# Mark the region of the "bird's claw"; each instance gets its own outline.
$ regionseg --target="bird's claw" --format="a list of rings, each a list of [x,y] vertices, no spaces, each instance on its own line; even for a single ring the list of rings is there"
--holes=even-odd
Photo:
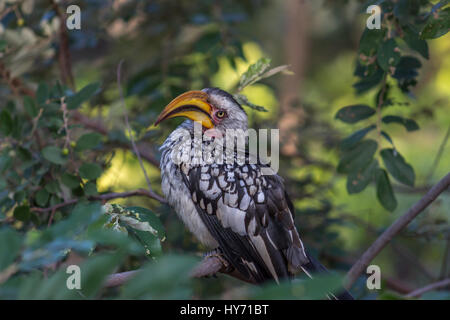
[[[211,258],[217,258],[221,263],[225,271],[231,271],[232,269],[232,267],[228,261],[224,258],[222,253],[220,249],[218,248],[217,248],[205,253],[204,254],[204,260]],[[212,276],[216,277],[216,273]]]

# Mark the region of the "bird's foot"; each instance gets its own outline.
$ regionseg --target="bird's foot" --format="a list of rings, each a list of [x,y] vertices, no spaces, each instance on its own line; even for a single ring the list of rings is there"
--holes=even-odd
[[[212,258],[218,259],[222,265],[222,271],[225,272],[230,272],[234,269],[233,268],[228,261],[224,258],[220,248],[217,248],[203,254],[204,261],[205,260]],[[216,277],[216,273],[212,276]]]

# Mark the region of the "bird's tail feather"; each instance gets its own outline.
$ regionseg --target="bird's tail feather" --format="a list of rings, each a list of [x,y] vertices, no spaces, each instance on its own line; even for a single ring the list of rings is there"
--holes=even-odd
[[[302,265],[302,269],[308,277],[313,278],[312,274],[317,273],[328,273],[328,270],[318,261],[314,258],[308,254],[307,253],[308,260],[309,258],[309,263]],[[339,293],[339,294],[335,295],[331,293],[327,296],[331,299],[334,300],[334,299],[339,300],[354,300],[353,296],[344,288],[343,287]]]

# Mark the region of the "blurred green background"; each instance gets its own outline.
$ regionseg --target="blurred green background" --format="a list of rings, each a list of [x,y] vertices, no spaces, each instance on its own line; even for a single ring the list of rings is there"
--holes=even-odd
[[[372,89],[358,96],[352,85],[359,79],[354,75],[360,38],[367,22],[366,3],[362,1],[227,0],[223,1],[148,1],[116,0],[106,1],[85,0],[75,2],[81,9],[81,30],[67,31],[71,68],[63,68],[58,14],[52,1],[2,1],[0,36],[13,51],[1,53],[0,60],[16,78],[34,91],[42,81],[51,84],[60,79],[75,91],[92,82],[101,82],[101,92],[79,109],[80,113],[104,126],[109,133],[100,150],[88,157],[102,162],[103,173],[95,182],[99,193],[128,191],[148,187],[135,154],[127,148],[120,147],[120,143],[128,141],[116,77],[118,62],[124,61],[122,76],[126,106],[134,136],[154,161],[143,161],[154,190],[161,195],[157,148],[181,120],[171,120],[159,127],[147,129],[170,100],[184,91],[213,86],[232,91],[247,68],[262,57],[272,58],[272,66],[288,64],[294,75],[279,74],[246,88],[243,92],[252,103],[266,107],[267,113],[246,108],[252,128],[281,128],[281,174],[285,179],[288,191],[295,201],[297,226],[307,248],[327,267],[344,273],[385,228],[423,196],[427,189],[450,171],[450,144],[442,145],[450,127],[450,34],[428,41],[430,59],[425,59],[400,43],[402,51],[417,57],[422,64],[417,84],[409,95],[402,93],[391,78],[390,98],[401,103],[390,107],[388,113],[414,119],[421,129],[410,133],[398,124],[389,124],[389,132],[397,149],[414,169],[416,177],[414,188],[392,182],[399,206],[392,212],[385,210],[376,198],[375,184],[371,184],[361,193],[349,195],[346,189],[346,176],[336,172],[340,140],[370,122],[348,125],[335,119],[336,112],[344,106],[359,103],[373,105],[378,91]],[[373,262],[381,267],[383,284],[380,291],[366,291],[363,278],[354,286],[353,293],[359,298],[389,297],[390,292],[404,293],[449,275],[450,228],[450,198],[448,190],[395,238],[392,242]],[[163,252],[200,254],[206,250],[198,244],[169,207],[144,197],[130,197],[110,201],[123,205],[149,208],[158,215],[165,228],[166,239],[162,243]],[[223,275],[216,278],[195,281],[192,298],[246,298],[250,286]],[[7,83],[0,82],[0,102],[5,105],[13,93]],[[73,1],[60,1],[56,5],[63,11]],[[84,129],[73,127],[73,136],[80,136]],[[65,78],[61,69],[70,70],[73,75]],[[128,266],[139,267],[140,261],[131,261]],[[26,2],[30,2],[31,12],[21,6]],[[16,4],[20,15],[14,10],[5,11]],[[438,292],[430,298],[449,296]],[[6,210],[3,217],[11,216],[11,210]],[[14,222],[18,229],[22,222]]]

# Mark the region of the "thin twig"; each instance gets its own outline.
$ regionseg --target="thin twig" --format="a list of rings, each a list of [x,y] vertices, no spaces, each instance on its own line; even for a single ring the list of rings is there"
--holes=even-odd
[[[145,168],[142,161],[139,151],[135,143],[132,131],[129,123],[128,114],[126,108],[125,101],[121,84],[121,70],[124,60],[121,60],[117,68],[117,82],[124,114],[125,122],[126,127],[129,135],[133,150],[137,157],[141,168],[144,174],[147,184],[149,191],[152,192],[152,189],[150,181]]]
[[[393,188],[395,192],[397,192],[407,194],[418,194],[416,193],[422,194],[427,192],[432,186],[433,185],[426,185],[418,186],[413,188],[408,186],[401,185],[397,184],[399,185],[393,185]],[[450,190],[446,190],[443,192],[450,193]]]
[[[408,248],[402,245],[396,241],[392,239],[391,246],[392,250],[408,263],[414,267],[426,277],[430,280],[434,280],[435,278],[429,270],[412,254]],[[369,222],[362,219],[360,217],[349,214],[343,214],[338,216],[344,220],[350,220],[357,224],[358,224],[366,228],[366,230],[372,234],[377,236],[380,232],[372,225]]]
[[[143,196],[151,198],[158,201],[162,203],[166,203],[165,199],[153,192],[143,189],[137,189],[137,190],[120,193],[112,192],[114,193],[109,193],[88,197],[89,200],[106,201],[118,198],[125,198],[133,196]],[[71,199],[64,202],[55,205],[50,207],[44,208],[34,207],[30,208],[31,211],[40,212],[42,213],[52,211],[67,206],[77,203],[80,199]]]
[[[55,208],[51,210],[51,212],[50,216],[48,220],[48,225],[46,226],[50,227],[52,223],[56,210]]]
[[[15,263],[6,268],[2,271],[0,273],[0,284],[1,284],[5,282],[13,275],[19,270],[18,265]]]
[[[15,96],[27,95],[33,97],[35,97],[35,92],[32,90],[23,85],[23,84],[22,80],[16,77],[11,77],[11,73],[1,61],[0,62],[0,78],[2,78],[8,85]]]
[[[384,96],[387,86],[387,82],[386,84],[387,78],[387,73],[385,73],[382,81],[382,85],[378,99],[377,108],[376,110],[377,114],[376,129],[377,127],[377,139],[378,145],[380,148],[381,138],[381,108],[384,102]]]
[[[423,294],[430,291],[438,289],[443,288],[450,285],[450,278],[446,278],[448,279],[441,280],[441,281],[430,284],[422,288],[417,289],[413,291],[406,295],[406,297],[410,298],[415,297],[419,297]]]
[[[37,128],[37,127],[39,120],[43,113],[43,108],[40,108],[38,114],[35,118],[32,119],[32,129],[29,134],[27,139],[31,139],[34,135]]]
[[[87,128],[99,133],[105,136],[108,136],[108,130],[102,121],[98,120],[92,119],[82,114],[75,110],[72,114],[72,118],[77,122],[83,124]],[[151,153],[152,147],[149,143],[144,143],[142,142],[137,144],[137,148],[141,157],[151,164],[158,168],[159,168],[159,160]],[[116,141],[112,141],[114,147],[117,148],[128,149],[132,150],[133,147],[127,143],[123,143]]]
[[[446,145],[450,137],[450,125],[447,130],[446,134],[442,142],[439,147],[438,151],[436,155],[432,165],[425,179],[425,182],[429,182],[433,175],[435,171],[438,166],[442,155]]]
[[[410,289],[409,285],[405,283],[401,280],[393,278],[387,277],[383,277],[383,279],[385,282],[386,286],[390,289],[402,294],[406,294],[412,291],[412,289]]]
[[[70,144],[70,132],[68,123],[69,121],[67,105],[65,101],[65,97],[61,97],[60,101],[61,107],[61,109],[63,113],[63,127],[60,128],[60,132],[62,128],[64,128],[65,132],[65,139],[64,148],[68,148]]]
[[[373,259],[378,255],[397,233],[405,227],[430,204],[445,190],[450,186],[450,173],[449,173],[434,186],[415,204],[404,214],[400,217],[387,229],[380,235],[377,239],[364,253],[356,263],[355,263],[347,274],[346,281],[346,289],[350,288]]]
[[[445,247],[444,252],[444,256],[442,262],[440,274],[440,279],[444,279],[448,277],[449,275],[449,271],[448,273],[449,268],[450,256],[450,234],[447,234],[446,246]]]

